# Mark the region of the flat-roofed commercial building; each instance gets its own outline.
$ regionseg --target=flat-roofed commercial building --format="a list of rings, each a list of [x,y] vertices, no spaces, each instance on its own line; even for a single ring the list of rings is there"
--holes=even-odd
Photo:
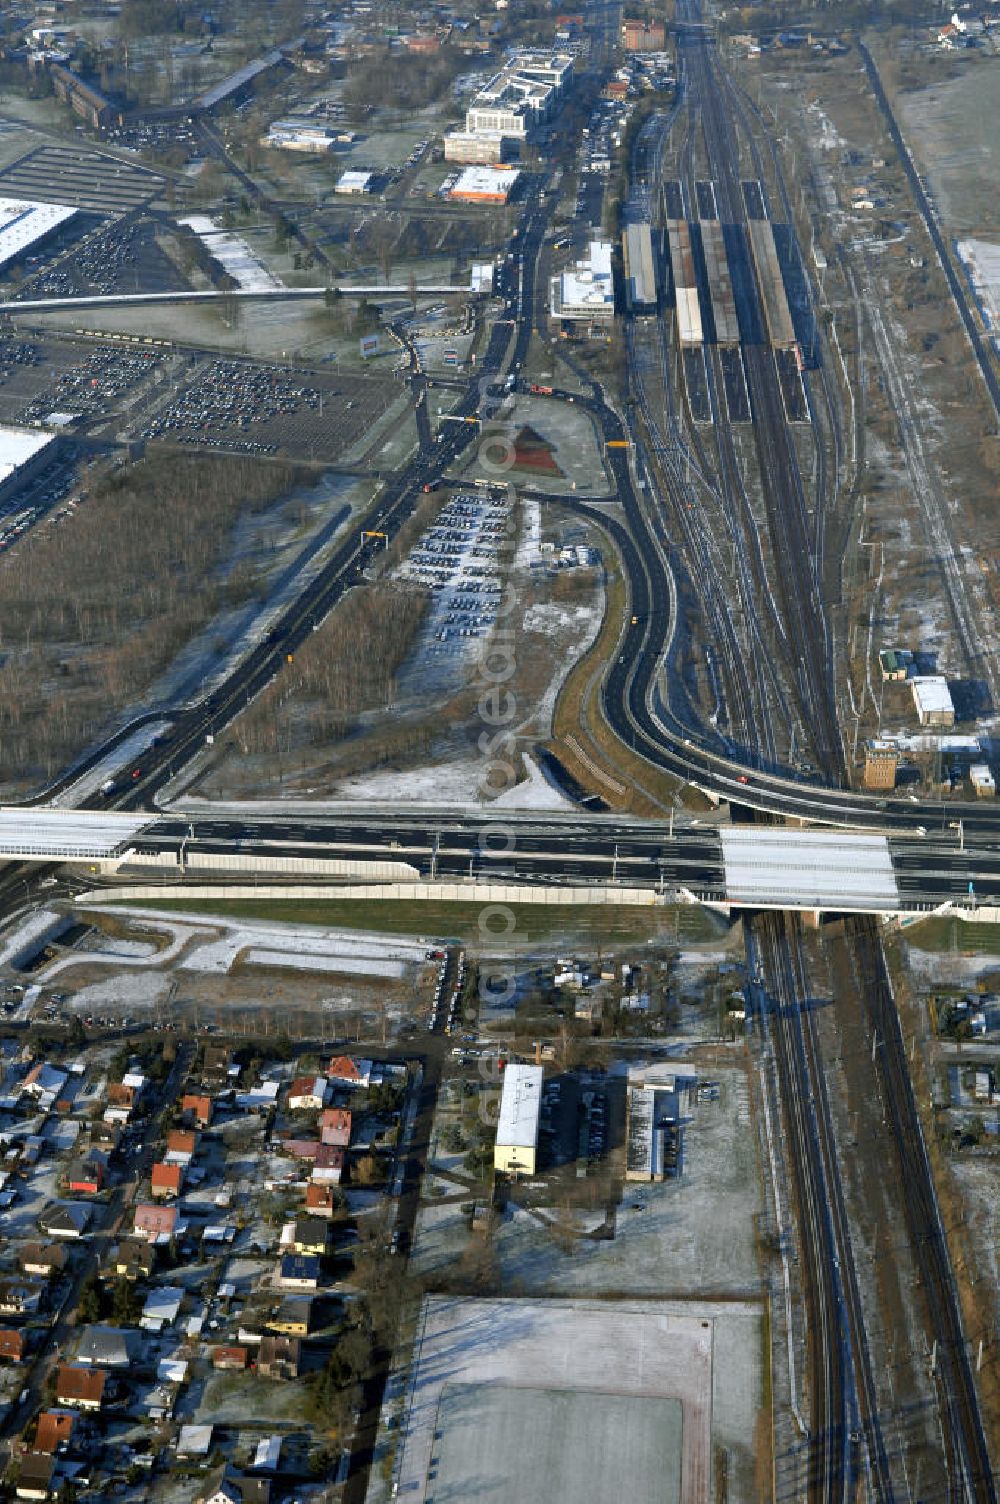
[[[941,675],[914,676],[910,682],[919,721],[922,726],[949,727],[955,725],[955,709],[946,679]]]
[[[69,206],[30,200],[0,198],[0,268],[26,253],[73,218],[77,211]]]
[[[690,1114],[692,1092],[697,1078],[677,1075],[660,1067],[630,1070],[626,1112],[626,1180],[658,1182],[678,1175],[681,1171],[683,1155],[683,1122]]]
[[[448,195],[451,199],[470,202],[482,202],[502,204],[507,202],[520,176],[518,169],[509,167],[468,166],[460,174]]]
[[[666,32],[664,24],[658,21],[647,21],[643,19],[625,19],[621,26],[621,38],[623,49],[634,52],[664,51],[666,43]]]
[[[477,160],[500,161],[527,141],[536,127],[553,115],[572,76],[573,58],[567,53],[522,50],[514,53],[504,66],[474,97],[468,106],[464,130],[445,136],[445,157],[449,160]],[[482,143],[479,149],[485,156],[475,156],[477,140]]]
[[[291,150],[321,153],[331,151],[342,134],[340,127],[307,119],[291,118],[272,122],[267,135],[261,139],[265,146]]]
[[[514,1176],[534,1175],[536,1167],[543,1077],[543,1067],[523,1064],[511,1064],[505,1069],[494,1157],[495,1172]]]
[[[0,426],[0,502],[4,502],[50,462],[54,458],[58,441],[53,434],[40,431]]]
[[[464,163],[497,164],[510,159],[517,154],[515,144],[499,132],[479,132],[455,131],[444,135],[444,157],[446,161]]]
[[[373,191],[374,178],[371,172],[350,169],[344,172],[339,179],[335,187],[335,192],[339,194],[348,194],[352,195],[369,193]]]
[[[553,278],[550,285],[550,305],[552,316],[560,320],[585,322],[591,325],[611,323],[614,316],[615,306],[612,261],[613,248],[610,242],[594,241],[590,244],[587,258]]]

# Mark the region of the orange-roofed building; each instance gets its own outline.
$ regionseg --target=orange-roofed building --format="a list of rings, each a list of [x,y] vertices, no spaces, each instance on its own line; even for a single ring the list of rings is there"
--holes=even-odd
[[[45,1411],[39,1417],[33,1450],[51,1455],[68,1445],[71,1440],[76,1418],[72,1413],[59,1411]]]
[[[151,1175],[151,1192],[154,1198],[173,1198],[179,1195],[182,1186],[183,1170],[182,1166],[160,1162],[153,1165]]]
[[[327,1108],[322,1114],[320,1121],[321,1143],[344,1148],[349,1147],[352,1124],[352,1113],[348,1108]]]
[[[136,1206],[134,1214],[134,1232],[137,1237],[143,1237],[150,1243],[169,1240],[175,1232],[178,1215],[176,1207],[160,1206],[149,1203],[142,1203]]]
[[[58,1403],[93,1411],[100,1410],[108,1377],[107,1371],[82,1366],[62,1365],[58,1370],[55,1397]]]
[[[334,1216],[337,1209],[336,1204],[336,1194],[332,1185],[325,1183],[311,1182],[306,1188],[304,1207],[307,1212],[312,1215],[330,1218]]]
[[[199,1136],[194,1132],[186,1130],[172,1130],[167,1135],[164,1162],[171,1165],[188,1165],[195,1154]]]
[[[209,1095],[188,1094],[182,1097],[181,1106],[182,1115],[192,1120],[201,1128],[207,1128],[212,1123],[213,1105],[212,1099]]]
[[[370,1082],[372,1062],[367,1060],[359,1060],[349,1056],[343,1055],[332,1058],[327,1070],[328,1077],[335,1082],[346,1085],[367,1087]]]

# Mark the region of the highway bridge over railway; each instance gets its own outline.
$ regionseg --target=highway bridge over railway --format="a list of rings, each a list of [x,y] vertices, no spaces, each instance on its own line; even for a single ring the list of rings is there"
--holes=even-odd
[[[884,833],[729,823],[664,824],[616,817],[480,811],[360,811],[355,807],[321,807],[310,814],[244,814],[150,815],[34,808],[0,810],[0,860],[63,864],[90,871],[236,881],[265,874],[287,880],[315,880],[407,886],[407,897],[493,901],[499,889],[517,890],[517,902],[552,901],[562,892],[601,889],[604,902],[632,902],[636,893],[647,893],[652,901],[698,902],[722,909],[777,909],[819,914],[914,915],[947,907],[977,911],[1000,908],[1000,851],[990,845],[965,843],[964,830],[943,829],[915,839],[894,838]]]

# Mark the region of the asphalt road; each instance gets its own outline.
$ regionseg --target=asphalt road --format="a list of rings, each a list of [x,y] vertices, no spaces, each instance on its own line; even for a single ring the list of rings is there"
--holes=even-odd
[[[670,891],[683,887],[702,900],[723,901],[726,891],[721,839],[716,826],[677,825],[672,833],[664,823],[606,816],[519,814],[466,813],[398,810],[387,816],[372,808],[328,816],[259,815],[245,819],[229,816],[161,817],[140,834],[139,851],[175,855],[178,866],[198,853],[399,861],[417,869],[422,876],[534,881],[611,882]],[[950,828],[929,832],[925,838],[890,840],[889,847],[903,908],[919,911],[945,904],[1000,904],[1000,851],[989,843],[965,841],[964,834]]]

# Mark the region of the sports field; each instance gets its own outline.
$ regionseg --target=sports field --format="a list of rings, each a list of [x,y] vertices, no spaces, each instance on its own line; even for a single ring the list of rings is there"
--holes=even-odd
[[[630,1475],[629,1500],[679,1504],[682,1408],[678,1400],[567,1390],[485,1384],[445,1384],[439,1403],[436,1446],[432,1463],[434,1499],[475,1499],[480,1504],[514,1500],[529,1504],[603,1504],[619,1496],[624,1471]]]
[[[707,1504],[711,1491],[711,1459],[714,1321],[648,1301],[520,1300],[429,1297],[424,1304],[402,1425],[405,1439],[396,1477],[398,1498],[412,1504],[501,1504],[601,1504],[620,1499],[633,1504]]]

